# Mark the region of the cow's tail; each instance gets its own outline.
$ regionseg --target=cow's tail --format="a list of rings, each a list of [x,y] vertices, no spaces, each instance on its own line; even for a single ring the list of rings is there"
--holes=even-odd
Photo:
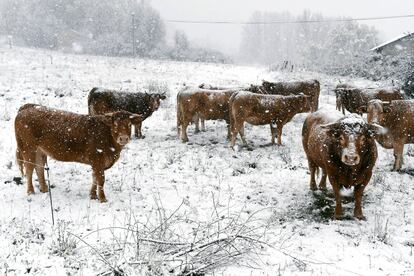
[[[95,92],[99,89],[98,87],[94,87],[89,93],[88,98],[88,112],[89,114],[93,114],[93,104],[94,96]]]
[[[180,137],[181,132],[182,118],[182,106],[180,102],[180,93],[177,94],[177,99],[176,104],[177,104],[176,108],[177,124],[177,133],[179,139]]]
[[[22,154],[20,149],[18,145],[17,147],[16,152],[16,163],[20,171],[22,176],[24,176],[24,165],[23,167],[24,162]]]
[[[235,97],[237,96],[238,92],[235,92],[230,96],[228,105],[229,107],[230,131],[230,136],[231,138],[235,125],[235,117],[237,115],[233,113],[235,112],[232,107],[232,103]]]
[[[318,80],[314,80],[315,85],[316,89],[315,88],[316,94],[314,100],[314,108],[315,110],[313,111],[317,111],[319,107],[319,103],[320,89],[320,82]]]

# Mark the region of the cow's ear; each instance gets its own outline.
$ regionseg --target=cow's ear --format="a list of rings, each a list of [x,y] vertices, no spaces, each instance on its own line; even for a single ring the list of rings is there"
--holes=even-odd
[[[378,136],[379,135],[383,135],[387,133],[387,129],[377,124],[368,124],[368,134],[370,137],[374,137],[374,138]]]
[[[142,122],[143,120],[143,119],[142,115],[136,114],[132,114],[134,115],[130,115],[129,117],[131,121],[132,124],[138,124]]]
[[[357,108],[358,113],[366,113],[367,111],[367,106],[365,105],[363,105]]]
[[[112,127],[113,121],[113,117],[114,113],[105,113],[103,117],[103,122],[107,125],[111,127]]]
[[[391,102],[383,102],[383,112],[385,113],[389,113],[391,110],[390,106]]]
[[[332,136],[333,137],[338,138],[340,136],[339,125],[338,123],[331,123],[329,124],[321,125],[321,128],[327,131],[328,135]]]

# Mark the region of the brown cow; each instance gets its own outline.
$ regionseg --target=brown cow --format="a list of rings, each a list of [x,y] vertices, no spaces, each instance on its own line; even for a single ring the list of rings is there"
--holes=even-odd
[[[400,100],[404,99],[404,94],[399,89],[393,88],[356,88],[346,84],[339,84],[335,90],[337,105],[340,103],[343,114],[345,114],[345,109],[352,113],[356,113],[361,115],[367,112],[366,108],[369,101],[375,99],[379,99],[383,101]]]
[[[261,93],[277,95],[285,95],[283,96],[292,95],[298,95],[302,94],[310,96],[312,105],[312,111],[317,111],[319,103],[320,85],[319,81],[315,80],[311,80],[309,81],[283,82],[273,82],[263,81],[260,87],[251,86],[248,90],[249,91],[257,93]]]
[[[303,147],[307,157],[310,173],[310,190],[316,190],[315,172],[320,168],[322,169],[322,177],[319,186],[320,189],[326,189],[326,178],[328,176],[334,192],[336,204],[334,218],[338,219],[343,216],[340,191],[341,187],[349,188],[353,186],[354,188],[355,203],[354,216],[359,219],[364,219],[361,204],[364,189],[370,180],[377,157],[377,150],[374,138],[374,135],[380,131],[380,127],[368,124],[359,115],[353,114],[343,117],[340,112],[334,111],[324,111],[323,110],[310,114],[305,120],[302,131],[302,139]]]
[[[140,122],[134,125],[135,131],[135,136],[138,138],[144,138],[141,128],[142,126],[142,121],[149,117],[160,107],[160,101],[166,98],[165,94],[133,93],[124,92],[98,88],[94,87],[90,92],[88,98],[88,109],[90,115],[102,115],[108,113],[124,110],[135,114],[139,114],[142,118]]]
[[[236,90],[208,90],[204,89],[187,87],[177,94],[177,129],[178,135],[182,140],[184,142],[188,142],[187,129],[188,125],[193,122],[198,122],[199,119],[210,120],[225,120],[228,128],[228,137],[230,136],[229,123],[230,120],[229,115],[229,98]]]
[[[231,133],[231,146],[234,148],[237,134],[239,132],[244,145],[248,146],[244,136],[244,122],[247,122],[253,125],[263,125],[270,124],[272,137],[271,142],[275,143],[276,128],[277,129],[278,141],[278,145],[281,145],[281,138],[283,126],[293,118],[298,113],[311,111],[312,107],[311,98],[305,95],[288,96],[274,95],[266,95],[253,93],[245,91],[241,91],[232,95],[230,99],[230,111]]]
[[[368,109],[368,122],[378,124],[384,127],[387,131],[377,136],[376,139],[381,146],[387,149],[394,149],[394,154],[395,160],[393,170],[397,171],[400,170],[403,162],[403,155],[404,145],[407,144],[414,143],[414,100],[403,100],[391,101],[391,103],[385,103],[380,100],[371,100],[368,104],[367,111]]]
[[[34,194],[32,175],[34,168],[38,176],[41,192],[48,192],[45,182],[44,169],[48,156],[59,161],[76,162],[91,165],[93,172],[93,182],[90,194],[91,199],[98,199],[102,202],[106,202],[104,191],[104,171],[112,167],[119,157],[121,151],[130,140],[131,124],[142,120],[141,116],[124,111],[119,111],[111,114],[101,115],[81,115],[64,111],[52,109],[33,104],[26,104],[20,108],[15,119],[15,133],[17,145],[16,156],[17,162],[22,172],[24,167],[27,180],[27,194]]]

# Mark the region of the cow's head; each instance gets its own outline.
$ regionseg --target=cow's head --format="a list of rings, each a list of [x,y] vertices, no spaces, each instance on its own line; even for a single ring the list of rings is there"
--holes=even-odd
[[[156,110],[159,108],[161,100],[167,99],[165,93],[159,94],[147,94],[146,92],[146,96],[148,97],[150,105],[151,110],[155,111]]]
[[[383,123],[384,115],[384,114],[389,112],[390,108],[389,107],[390,103],[382,102],[381,100],[375,99],[370,101],[369,100],[367,107],[367,115],[368,123],[379,124],[381,125]]]
[[[381,126],[366,123],[361,116],[355,114],[351,114],[334,123],[322,126],[322,127],[328,131],[328,135],[332,137],[336,146],[342,162],[349,166],[355,166],[359,164],[361,160],[361,156],[367,151],[369,145],[373,144],[375,135],[383,131]]]
[[[337,88],[337,89],[334,90],[336,98],[336,110],[341,110],[342,106],[342,90]]]
[[[135,114],[125,111],[117,111],[117,112],[105,114],[105,122],[111,129],[111,133],[114,141],[121,146],[125,146],[130,140],[131,128],[131,124],[137,124],[142,122],[142,115]]]

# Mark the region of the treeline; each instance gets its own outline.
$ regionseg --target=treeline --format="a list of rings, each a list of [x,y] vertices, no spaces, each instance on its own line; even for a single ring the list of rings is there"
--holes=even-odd
[[[242,36],[241,52],[246,61],[257,61],[264,64],[279,63],[283,61],[288,61],[309,68],[333,68],[351,63],[359,55],[366,52],[377,44],[378,40],[377,35],[377,31],[373,28],[358,23],[354,21],[340,22],[326,22],[327,19],[334,19],[325,17],[321,14],[308,11],[304,11],[301,15],[295,16],[288,12],[272,13],[267,13],[255,12],[251,18],[251,22],[257,22],[326,21],[324,22],[307,23],[261,24],[245,25]]]
[[[1,0],[0,5],[0,34],[13,36],[13,40],[18,44],[27,46],[101,55],[122,56],[135,54],[140,57],[169,58],[184,60],[222,62],[228,61],[221,53],[191,46],[184,34],[177,32],[182,38],[175,42],[185,39],[187,43],[184,48],[179,44],[168,46],[166,42],[166,31],[164,22],[158,12],[152,7],[148,1],[143,0],[139,2],[135,0],[74,0],[70,1],[62,0]],[[133,43],[132,34],[133,30],[135,34],[135,43]],[[133,45],[135,45],[135,51],[133,51]]]
[[[331,21],[335,19],[347,19],[345,18],[332,18],[326,17],[321,14],[305,10],[301,15],[295,16],[288,12],[272,13],[255,12],[251,17],[250,22],[302,22],[300,23],[266,24],[251,24],[244,27],[242,34],[242,39],[240,51],[243,61],[270,65],[277,68],[285,68],[290,66],[333,74],[364,77],[375,80],[392,79],[402,84],[407,82],[414,69],[414,55],[405,53],[398,54],[391,56],[384,56],[370,50],[379,44],[378,31],[374,28],[351,20]],[[305,21],[317,21],[311,23]]]

